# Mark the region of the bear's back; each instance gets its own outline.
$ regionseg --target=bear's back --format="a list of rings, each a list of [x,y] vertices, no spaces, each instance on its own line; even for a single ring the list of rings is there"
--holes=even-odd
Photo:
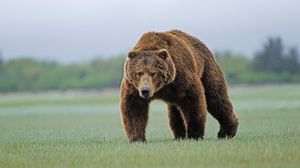
[[[201,41],[197,38],[181,31],[179,30],[172,30],[168,32],[168,33],[172,34],[184,40],[187,44],[191,45],[194,50],[199,53],[199,55],[204,57],[205,58],[213,57],[213,55],[206,45]]]

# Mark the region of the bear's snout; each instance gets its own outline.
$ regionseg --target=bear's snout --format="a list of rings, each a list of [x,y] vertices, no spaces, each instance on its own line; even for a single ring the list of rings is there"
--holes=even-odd
[[[153,85],[151,76],[149,76],[146,72],[141,78],[140,84],[139,87],[139,94],[141,97],[146,99],[152,97],[154,93],[154,87]]]
[[[149,98],[150,94],[150,89],[148,88],[143,88],[142,87],[141,92],[142,97],[146,99]]]

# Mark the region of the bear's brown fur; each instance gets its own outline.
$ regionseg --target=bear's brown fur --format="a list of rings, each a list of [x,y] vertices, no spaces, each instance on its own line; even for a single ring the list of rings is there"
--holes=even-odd
[[[173,30],[166,32],[149,32],[144,34],[137,43],[135,47],[129,53],[124,66],[124,75],[121,86],[121,93],[120,104],[122,121],[127,137],[130,142],[139,141],[145,141],[145,135],[148,118],[148,111],[149,103],[155,99],[162,99],[168,104],[168,112],[169,124],[171,128],[175,139],[189,138],[196,139],[203,139],[207,109],[213,117],[217,119],[220,125],[220,129],[218,135],[219,138],[230,138],[236,135],[238,124],[238,119],[234,111],[227,93],[227,84],[222,70],[216,62],[211,52],[201,41],[196,38],[178,30]]]

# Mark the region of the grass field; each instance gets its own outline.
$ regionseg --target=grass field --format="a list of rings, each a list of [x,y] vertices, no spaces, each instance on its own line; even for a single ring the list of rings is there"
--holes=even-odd
[[[14,94],[0,95],[0,168],[13,167],[101,167],[107,168],[114,167],[125,167],[136,168],[147,167],[151,168],[170,167],[176,168],[189,167],[216,167],[241,168],[245,167],[268,168],[300,167],[300,85],[287,85],[283,86],[241,87],[230,88],[230,94],[236,111],[240,119],[240,125],[237,137],[231,140],[217,140],[218,124],[209,114],[204,141],[185,140],[181,141],[173,141],[171,132],[168,126],[164,103],[158,102],[151,103],[150,120],[147,132],[147,143],[138,143],[132,144],[128,143],[124,135],[120,119],[118,103],[118,93],[114,92],[102,93],[58,93]]]

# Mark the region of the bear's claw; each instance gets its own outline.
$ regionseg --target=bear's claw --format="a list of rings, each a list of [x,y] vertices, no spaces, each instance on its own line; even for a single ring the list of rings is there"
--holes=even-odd
[[[219,131],[218,134],[218,138],[222,139],[227,138],[229,139],[234,137],[236,135],[237,131],[238,125],[234,125],[230,126],[221,126]]]

